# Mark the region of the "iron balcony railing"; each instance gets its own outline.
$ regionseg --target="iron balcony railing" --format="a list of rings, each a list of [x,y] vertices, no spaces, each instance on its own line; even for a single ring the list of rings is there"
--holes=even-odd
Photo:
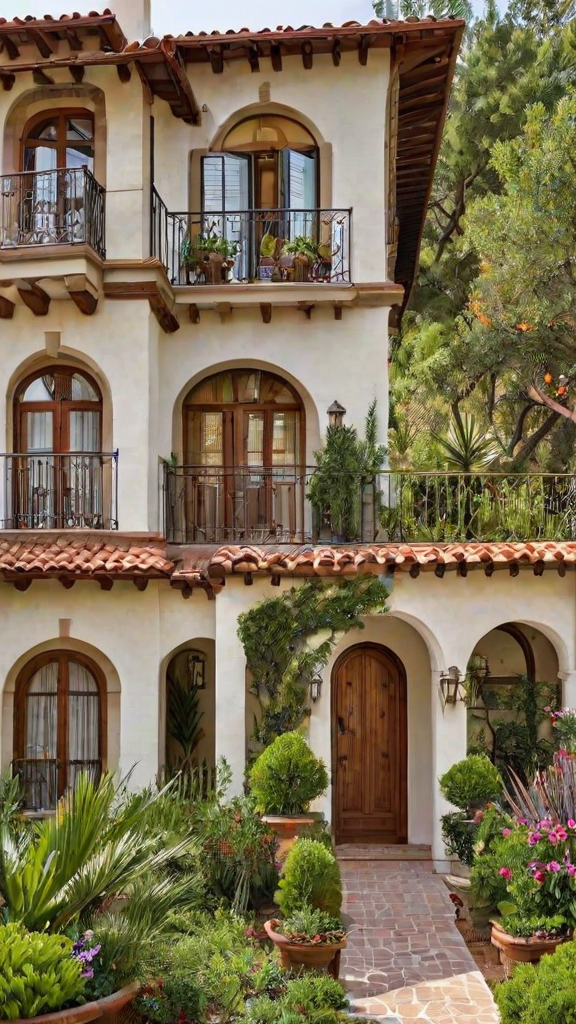
[[[190,285],[262,282],[337,283],[350,282],[350,245],[351,209],[265,209],[230,211],[184,212],[170,212],[157,192],[152,191],[151,252],[166,266],[170,282],[175,285]]]
[[[331,542],[335,543],[380,542],[522,541],[544,539],[576,539],[576,476],[568,474],[479,474],[382,472],[371,476],[336,474],[320,477],[313,468],[273,467],[176,466],[163,462],[163,529],[168,539],[176,543],[221,543],[225,542],[276,543]]]
[[[8,174],[0,177],[0,249],[45,245],[57,245],[87,243],[100,257],[105,257],[105,190],[85,167]]]
[[[82,452],[66,454],[46,452],[30,454],[0,454],[0,528],[5,529],[69,529],[80,528],[113,530],[118,528],[118,451],[111,453]]]
[[[86,772],[95,783],[99,782],[102,772],[102,763],[100,759],[60,761],[54,758],[25,758],[15,759],[12,763],[12,774],[18,777],[20,781],[24,810],[40,812],[55,809],[59,798],[67,791],[74,789],[78,776]]]

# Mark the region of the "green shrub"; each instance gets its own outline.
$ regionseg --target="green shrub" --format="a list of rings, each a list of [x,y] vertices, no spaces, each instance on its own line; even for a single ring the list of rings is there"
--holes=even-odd
[[[281,932],[293,942],[329,942],[334,943],[339,942],[344,938],[345,932],[339,919],[328,914],[324,911],[306,905],[281,923]]]
[[[290,980],[286,983],[284,992],[275,998],[263,996],[250,1000],[245,1008],[242,1020],[245,1024],[294,1024],[307,1022],[321,1024],[343,1024],[348,1018],[341,1012],[347,1008],[348,1000],[342,986],[328,975],[319,975],[307,974],[301,977]]]
[[[24,927],[16,923],[0,925],[0,1020],[11,1020],[33,1017],[82,1003],[85,982],[81,975],[82,965],[72,957],[73,941],[67,937],[27,931]]]
[[[576,1024],[576,942],[568,942],[558,948],[552,956],[544,956],[538,965],[524,964],[516,967],[512,978],[496,987],[495,996],[500,1012],[502,1024]]]
[[[297,815],[305,812],[312,800],[324,793],[328,785],[328,775],[324,762],[313,754],[303,736],[296,731],[279,735],[270,746],[265,749],[255,762],[249,774],[250,786],[260,811],[265,814],[278,815]]]
[[[290,850],[286,859],[279,884],[279,890],[275,897],[284,917],[289,917],[307,905],[324,911],[334,917],[340,914],[342,899],[342,893],[340,871],[336,858],[323,844],[314,840],[298,839]]]
[[[503,786],[501,775],[486,755],[480,754],[473,754],[451,766],[447,772],[439,778],[439,782],[442,793],[449,802],[460,809],[466,811],[484,804],[494,799],[501,793]]]
[[[441,817],[442,836],[448,856],[456,856],[462,864],[471,867],[474,859],[474,848],[478,827],[474,822],[470,820],[466,811],[457,811],[445,815]]]
[[[476,843],[477,854],[471,872],[471,886],[474,894],[489,903],[495,910],[501,902],[510,901],[508,890],[508,880],[498,873],[502,867],[509,868],[513,877],[522,872],[534,858],[534,851],[528,842],[527,830],[520,828],[511,829],[510,835],[497,834],[481,850],[482,839]]]

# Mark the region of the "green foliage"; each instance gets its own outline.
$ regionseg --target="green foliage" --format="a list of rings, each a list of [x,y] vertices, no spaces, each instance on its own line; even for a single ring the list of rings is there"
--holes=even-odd
[[[431,14],[439,20],[451,17],[470,21],[473,15],[473,8],[470,0],[373,0],[373,8],[377,17],[390,19],[405,18],[409,16],[415,16],[419,18],[424,18]]]
[[[348,1018],[343,1012],[348,1006],[348,1000],[341,985],[329,976],[307,973],[301,977],[292,979],[287,982],[282,993],[273,997],[261,996],[251,1000],[247,1003],[241,1020],[247,1024],[302,1024],[306,1021],[315,1024],[343,1024]]]
[[[312,801],[323,794],[327,789],[329,781],[325,763],[314,755],[301,733],[289,732],[277,737],[259,756],[249,772],[249,784],[258,808],[262,813],[272,815],[299,815],[305,812]]]
[[[393,356],[393,423],[402,418],[421,435],[442,434],[458,411],[476,417],[479,428],[499,442],[501,469],[548,469],[552,472],[573,468],[576,425],[547,408],[528,391],[533,379],[549,368],[556,382],[561,372],[570,377],[574,357],[569,341],[573,320],[572,244],[570,219],[575,197],[571,160],[575,135],[567,111],[559,113],[576,81],[575,27],[561,11],[574,5],[516,0],[502,16],[492,2],[468,34],[456,71],[420,257],[420,272]],[[436,459],[439,445],[427,446],[420,442],[404,461],[404,468],[430,467]]]
[[[484,754],[469,756],[461,761],[456,763],[445,773],[439,779],[440,788],[445,798],[455,806],[463,810],[469,810],[493,799],[501,793],[503,785],[501,776],[498,770]]]
[[[284,864],[276,897],[276,901],[284,917],[289,917],[307,905],[324,911],[334,917],[339,915],[342,903],[342,891],[339,865],[334,855],[322,844],[314,840],[298,839],[290,850]]]
[[[298,729],[309,712],[307,701],[310,681],[327,663],[340,637],[352,629],[364,629],[362,616],[386,610],[387,587],[375,576],[362,576],[349,580],[339,580],[329,583],[307,581],[282,593],[279,597],[269,598],[257,604],[238,618],[238,634],[244,649],[248,668],[252,676],[252,690],[261,707],[261,721],[255,722],[254,739],[265,747],[279,734]]]
[[[462,864],[471,867],[474,859],[474,846],[477,836],[477,827],[466,811],[457,811],[441,816],[442,836],[448,856],[456,856]]]
[[[313,263],[319,260],[318,246],[314,239],[307,236],[298,236],[292,240],[285,241],[281,254],[301,256],[307,259],[309,263]]]
[[[554,938],[566,934],[567,924],[566,919],[560,915],[555,915],[551,917],[527,916],[515,913],[503,917],[500,923],[506,932],[512,936],[526,938],[535,936],[539,938]]]
[[[558,707],[559,692],[557,684],[537,682],[524,675],[514,680],[510,686],[498,690],[490,685],[490,675],[482,682],[474,681],[474,672],[468,674],[468,699],[469,725],[473,727],[473,740],[469,752],[485,752],[505,775],[510,768],[525,781],[550,763],[554,745],[540,734],[540,727],[549,717],[549,709]]]
[[[373,478],[382,468],[387,449],[378,443],[377,405],[374,399],[367,413],[364,439],[360,439],[355,426],[328,426],[323,450],[315,452],[316,467],[310,481],[308,496],[321,534],[324,527],[330,528],[332,539],[347,541],[374,539],[361,535],[366,532],[367,523],[362,521],[364,493],[369,486],[374,502],[374,522],[377,523],[381,500]]]
[[[486,901],[495,911],[500,904],[509,900],[508,885],[507,879],[498,873],[502,867],[508,868],[513,876],[523,873],[534,858],[534,853],[527,840],[527,831],[517,828],[512,828],[509,835],[495,834],[482,849],[485,840],[479,837],[476,846],[477,854],[471,872],[471,885],[474,895]]]
[[[494,463],[500,454],[500,450],[494,439],[472,415],[458,413],[453,419],[446,435],[436,435],[436,440],[440,449],[444,468],[466,473],[481,471]]]
[[[202,736],[201,721],[204,713],[200,711],[200,695],[198,689],[182,679],[174,672],[167,674],[167,723],[169,734],[181,746],[183,757],[183,766],[192,767],[194,753]]]
[[[576,988],[574,984],[576,973],[576,943],[569,942],[558,947],[553,956],[544,956],[538,965],[522,964],[517,966],[511,979],[497,986],[494,993],[501,1016],[501,1024],[576,1024]]]
[[[306,904],[281,923],[281,931],[291,942],[320,943],[338,943],[344,938],[345,932],[339,919],[323,911]]]
[[[72,941],[64,936],[43,934],[27,931],[21,924],[11,923],[6,925],[0,925],[0,1019],[7,1020],[36,1017],[42,1014],[77,1005],[82,1002],[85,984],[81,974],[81,965],[72,956]]]
[[[19,921],[32,930],[62,930],[83,912],[102,903],[104,899],[121,892],[145,872],[159,868],[184,851],[186,843],[159,848],[156,836],[146,833],[143,828],[147,808],[157,797],[150,794],[122,802],[119,784],[113,774],[105,774],[96,787],[87,774],[81,774],[57,816],[38,823],[35,830],[16,837],[7,827],[0,828],[0,889],[5,901],[3,913],[7,921]]]
[[[0,774],[0,828],[7,827],[13,828],[15,826],[22,802],[22,795],[20,781],[18,776],[13,776],[10,770]]]

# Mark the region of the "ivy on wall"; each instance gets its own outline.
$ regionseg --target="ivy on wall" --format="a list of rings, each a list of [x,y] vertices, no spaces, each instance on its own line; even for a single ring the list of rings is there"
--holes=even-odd
[[[288,590],[277,597],[266,599],[238,617],[238,635],[242,643],[252,680],[251,688],[258,701],[261,714],[254,724],[253,740],[260,746],[267,746],[280,734],[299,728],[309,713],[308,696],[310,682],[326,665],[340,637],[353,629],[363,629],[362,615],[386,612],[389,587],[378,577],[366,575],[347,580],[327,582],[312,580]]]

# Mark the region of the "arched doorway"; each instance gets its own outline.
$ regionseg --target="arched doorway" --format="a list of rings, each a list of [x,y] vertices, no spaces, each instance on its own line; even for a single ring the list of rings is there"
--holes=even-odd
[[[367,643],[355,645],[344,652],[335,664],[332,675],[332,753],[333,775],[333,824],[336,842],[366,842],[405,843],[407,839],[407,697],[406,676],[403,664],[391,650],[378,644]]]
[[[303,491],[301,460],[304,447],[304,409],[299,395],[286,381],[271,373],[255,369],[234,369],[218,373],[197,384],[189,393],[183,404],[183,432],[186,470],[185,535],[188,542],[239,540],[254,542],[289,541],[295,537],[302,517]]]
[[[96,780],[100,779],[105,755],[106,725],[105,721],[106,685],[103,674],[92,660],[80,653],[62,650],[48,652],[31,659],[20,672],[15,689],[14,718],[14,768],[22,780],[26,807],[35,810],[54,809],[59,798],[74,785],[79,772],[87,772]]]

